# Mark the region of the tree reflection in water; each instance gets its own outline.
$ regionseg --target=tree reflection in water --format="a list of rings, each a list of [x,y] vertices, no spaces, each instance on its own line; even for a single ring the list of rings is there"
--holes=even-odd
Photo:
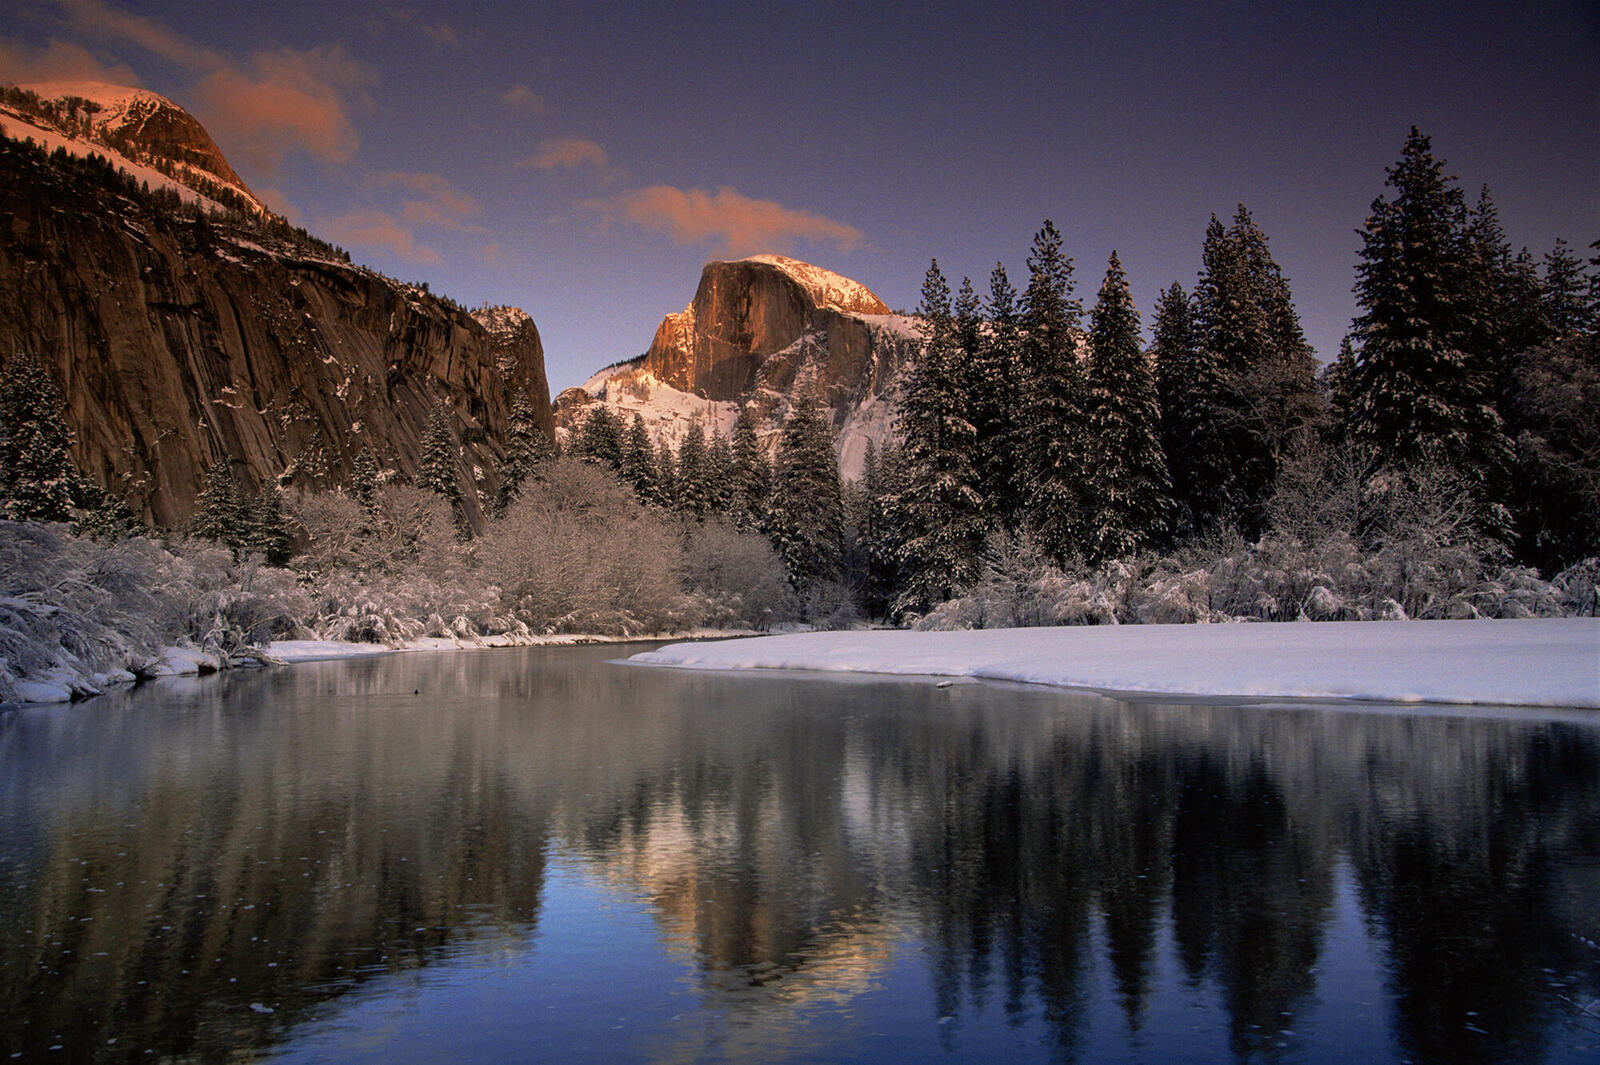
[[[1183,1048],[1181,1033],[1149,1031],[1159,997],[1210,989],[1222,1005],[1231,1055],[1265,1060],[1318,1011],[1340,877],[1351,880],[1386,965],[1393,1055],[1427,1062],[1529,1060],[1592,1040],[1573,1006],[1600,997],[1600,917],[1600,730],[1582,719],[1140,704],[1020,687],[702,675],[605,665],[614,648],[399,657],[153,687],[71,708],[27,710],[0,720],[0,1050],[32,1060],[59,1044],[71,1060],[202,1057],[281,1044],[350,989],[474,951],[531,949],[552,856],[579,862],[647,904],[668,948],[693,961],[704,1009],[718,1014],[718,1057],[759,1057],[805,1027],[811,1009],[864,1010],[908,943],[927,955],[933,1001],[906,1024],[936,1021],[946,1050],[966,1046],[966,1023],[996,1007],[1012,1026],[1044,1023],[1055,1060],[1084,1055],[1086,1033],[1113,1024],[1129,1046]],[[1108,1018],[1094,1014],[1102,983],[1113,1005]]]

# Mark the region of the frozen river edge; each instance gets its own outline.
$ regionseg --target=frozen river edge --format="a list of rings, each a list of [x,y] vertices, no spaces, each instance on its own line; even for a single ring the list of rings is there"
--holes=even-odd
[[[784,670],[957,677],[1042,684],[1114,693],[1256,699],[1318,699],[1600,709],[1600,618],[1074,627],[929,632],[885,630],[801,633],[704,643],[677,643],[632,656],[632,664],[715,670]]]

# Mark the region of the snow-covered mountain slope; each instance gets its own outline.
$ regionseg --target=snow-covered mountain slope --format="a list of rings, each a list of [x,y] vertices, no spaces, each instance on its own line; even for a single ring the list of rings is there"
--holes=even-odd
[[[53,81],[24,84],[0,94],[0,124],[13,139],[30,139],[52,151],[62,147],[72,156],[100,155],[154,189],[172,188],[188,202],[198,202],[205,207],[234,205],[264,216],[270,211],[235,172],[204,127],[183,108],[167,98],[147,90],[92,81]]]
[[[799,396],[807,395],[831,412],[842,475],[860,477],[868,442],[881,445],[892,431],[900,368],[921,343],[915,319],[894,315],[865,285],[824,269],[782,256],[762,255],[740,260],[706,264],[694,299],[682,312],[665,316],[649,352],[642,358],[600,371],[582,387],[558,397],[557,422],[569,430],[580,422],[593,402],[603,402],[626,423],[638,412],[655,439],[677,444],[697,421],[705,432],[729,432],[741,408],[748,408],[768,449],[775,450],[784,419]]]

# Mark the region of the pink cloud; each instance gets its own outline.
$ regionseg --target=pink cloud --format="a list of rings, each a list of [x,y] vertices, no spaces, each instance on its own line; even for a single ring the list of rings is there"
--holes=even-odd
[[[725,185],[712,194],[700,189],[687,190],[661,185],[631,191],[608,199],[586,201],[583,205],[601,212],[605,218],[618,219],[667,233],[680,245],[715,240],[728,255],[777,250],[797,239],[812,244],[831,243],[845,252],[854,249],[865,237],[859,229],[808,211],[787,208],[775,202],[750,198]]]
[[[435,173],[396,172],[379,174],[368,181],[374,187],[400,187],[415,194],[403,203],[400,213],[411,225],[429,225],[471,232],[484,232],[483,227],[465,221],[481,212],[481,206],[475,198],[454,186],[445,176]]]
[[[43,48],[32,48],[15,40],[0,40],[0,68],[6,80],[22,84],[58,80],[97,81],[115,85],[139,86],[140,80],[132,69],[120,62],[104,62],[80,45],[53,39]]]
[[[542,114],[545,109],[545,98],[523,83],[516,83],[499,96],[503,104],[513,109],[533,114]]]
[[[227,152],[235,152],[267,172],[276,172],[290,148],[297,148],[318,159],[338,163],[351,161],[360,141],[349,114],[347,99],[375,81],[374,73],[335,45],[301,51],[287,48],[253,55],[247,68],[223,66],[203,77],[196,88],[197,106]]]
[[[323,229],[329,238],[342,245],[387,250],[398,257],[415,263],[436,264],[442,262],[438,252],[430,247],[417,243],[415,235],[390,213],[381,210],[363,209],[344,214],[327,222]]]
[[[70,23],[108,38],[126,41],[175,63],[196,68],[208,68],[223,65],[226,59],[220,52],[198,43],[152,18],[130,12],[99,0],[56,0]]]
[[[602,167],[607,166],[607,156],[604,147],[592,140],[574,137],[550,139],[543,141],[533,155],[518,160],[516,166],[520,168],[532,167],[543,170],[572,169],[587,165]]]

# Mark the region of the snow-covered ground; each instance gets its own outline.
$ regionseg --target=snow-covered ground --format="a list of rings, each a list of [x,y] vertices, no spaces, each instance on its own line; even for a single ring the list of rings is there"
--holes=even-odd
[[[807,633],[710,643],[678,643],[631,657],[631,663],[710,669],[776,669],[965,677],[1046,684],[1111,692],[1252,698],[1339,699],[1393,702],[1600,708],[1600,619],[1561,619],[1072,627],[942,632],[869,631]]]

